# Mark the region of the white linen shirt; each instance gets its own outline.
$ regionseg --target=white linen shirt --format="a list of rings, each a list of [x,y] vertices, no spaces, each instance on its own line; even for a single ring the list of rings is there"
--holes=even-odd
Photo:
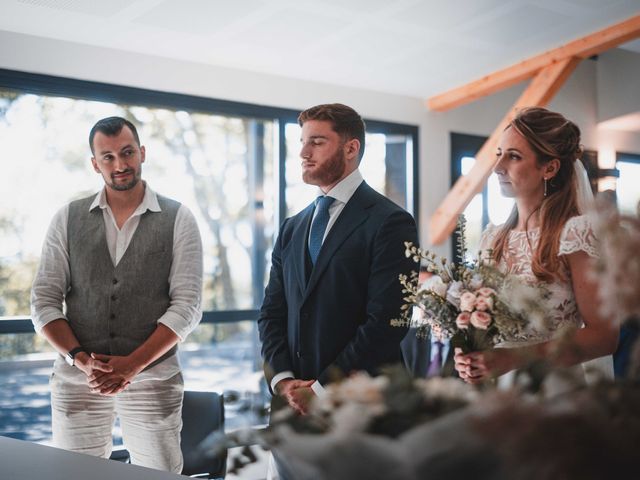
[[[202,316],[201,306],[203,261],[201,237],[195,218],[186,206],[180,205],[175,219],[171,270],[169,276],[169,288],[170,304],[167,311],[157,320],[173,331],[183,341],[198,324]],[[39,333],[46,324],[57,319],[66,319],[63,309],[63,300],[70,286],[70,273],[67,231],[69,208],[68,203],[56,213],[46,234],[39,266],[33,284],[31,296],[31,315],[35,330]],[[93,209],[97,206],[102,209],[108,250],[114,265],[118,264],[126,251],[140,222],[141,215],[148,210],[156,212],[161,210],[156,194],[145,182],[145,193],[141,203],[119,230],[113,214],[106,200],[105,186],[96,196],[89,209]],[[162,362],[140,373],[133,381],[168,379],[181,371],[177,356],[174,354]],[[68,366],[59,355],[53,369],[68,379],[85,381],[85,375],[78,368]]]
[[[356,169],[332,188],[329,192],[324,192],[318,188],[318,196],[322,196],[326,195],[335,199],[329,207],[329,220],[323,238],[323,243],[334,224],[346,205],[362,182],[364,180],[360,171]],[[285,371],[277,374],[272,378],[271,385],[272,392],[276,392],[275,387],[279,381],[289,378],[294,378],[293,372],[289,371]],[[325,392],[323,387],[317,380],[310,386],[315,394],[319,396]],[[312,220],[317,216],[318,209],[315,209]]]

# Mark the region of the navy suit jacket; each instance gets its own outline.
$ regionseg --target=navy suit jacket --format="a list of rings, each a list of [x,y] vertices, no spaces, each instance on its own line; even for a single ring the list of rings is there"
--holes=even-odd
[[[408,333],[402,341],[401,345],[405,366],[415,378],[426,378],[431,359],[431,340],[430,336],[418,338],[416,335],[418,330],[417,328],[410,328]],[[458,373],[455,369],[454,362],[454,347],[450,346],[448,353],[439,375],[445,377],[459,377]]]
[[[314,267],[308,257],[308,236],[314,209],[314,203],[283,223],[273,250],[270,276],[258,322],[266,377],[269,386],[274,375],[286,371],[292,371],[297,379],[314,379],[324,384],[360,369],[376,375],[380,366],[401,362],[400,343],[406,332],[404,328],[390,326],[390,319],[399,317],[403,297],[398,275],[410,273],[416,264],[405,256],[405,241],[417,242],[416,224],[411,215],[362,182],[343,210],[326,237]]]

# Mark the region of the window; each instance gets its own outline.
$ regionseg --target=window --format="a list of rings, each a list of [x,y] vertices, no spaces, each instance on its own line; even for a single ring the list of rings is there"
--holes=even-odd
[[[463,213],[466,220],[467,260],[477,257],[480,245],[480,238],[483,231],[489,222],[498,225],[504,223],[508,217],[514,205],[513,199],[502,196],[497,178],[492,172],[482,191],[474,196]],[[455,183],[459,177],[468,173],[475,163],[475,154],[482,146],[487,138],[479,136],[451,133],[451,185]],[[454,235],[452,257],[457,261],[461,261],[456,252],[457,238],[457,231]]]
[[[35,441],[47,441],[50,437],[49,388],[47,382],[54,353],[44,340],[33,333],[28,315],[30,288],[46,230],[54,212],[70,200],[90,195],[102,187],[102,179],[91,169],[87,133],[97,119],[111,115],[122,115],[135,122],[147,153],[143,176],[154,190],[185,203],[197,217],[204,243],[205,271],[203,322],[181,347],[180,354],[187,388],[228,392],[226,424],[230,428],[264,422],[256,413],[265,401],[255,320],[268,276],[270,251],[281,220],[305,206],[316,190],[301,183],[296,166],[300,140],[296,111],[68,79],[0,70],[0,153],[3,157],[3,173],[0,177],[0,389],[0,434]],[[363,175],[371,185],[417,215],[417,127],[373,121],[368,121],[367,155],[362,165]]]
[[[631,215],[638,215],[638,207],[640,200],[640,189],[637,188],[640,183],[640,154],[618,153],[617,156],[616,167],[619,172],[619,177],[617,181],[616,193],[619,210],[623,213]]]

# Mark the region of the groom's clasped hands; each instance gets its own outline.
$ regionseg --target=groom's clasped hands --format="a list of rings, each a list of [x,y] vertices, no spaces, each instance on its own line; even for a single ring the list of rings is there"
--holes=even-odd
[[[316,380],[282,379],[277,385],[277,393],[285,399],[291,408],[301,415],[305,415],[308,411],[309,405],[313,396],[315,395],[311,387]]]

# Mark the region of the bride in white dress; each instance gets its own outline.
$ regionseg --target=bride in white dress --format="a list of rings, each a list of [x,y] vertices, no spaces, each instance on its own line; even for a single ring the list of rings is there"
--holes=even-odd
[[[590,274],[590,258],[597,256],[595,240],[589,219],[584,213],[592,196],[582,163],[576,159],[580,154],[580,129],[560,114],[542,108],[532,107],[520,111],[503,133],[497,150],[498,162],[494,168],[504,196],[515,198],[516,204],[508,220],[501,226],[489,225],[481,240],[481,250],[492,249],[492,257],[500,269],[522,276],[532,282],[543,282],[552,294],[549,304],[551,329],[547,334],[531,334],[505,342],[493,350],[464,354],[457,350],[454,363],[461,378],[469,383],[481,383],[487,379],[515,371],[535,359],[552,359],[556,366],[568,367],[610,355],[616,349],[618,332],[614,322],[599,316],[597,284]],[[576,327],[569,338],[560,339],[558,334],[568,326]]]

